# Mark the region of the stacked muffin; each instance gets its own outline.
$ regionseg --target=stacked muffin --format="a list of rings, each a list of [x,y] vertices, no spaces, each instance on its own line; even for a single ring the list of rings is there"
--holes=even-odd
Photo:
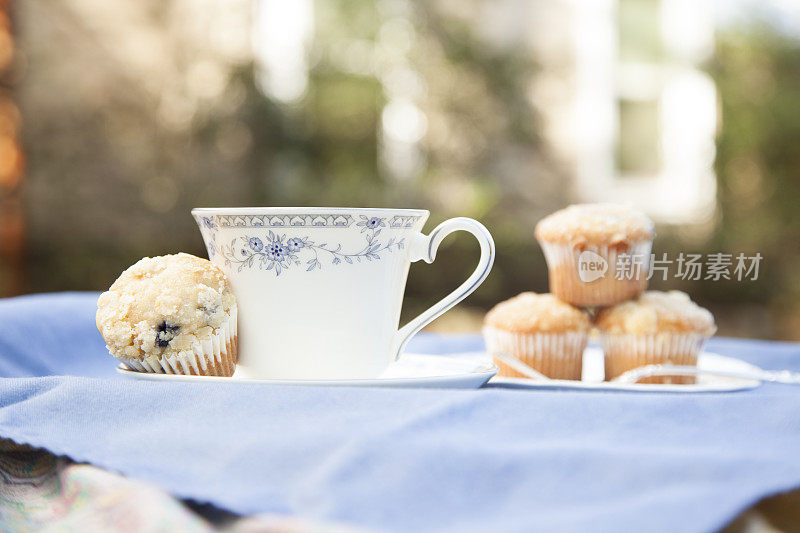
[[[608,306],[634,298],[643,292],[647,285],[647,274],[652,243],[655,235],[653,222],[644,214],[628,207],[612,204],[585,204],[570,206],[543,219],[536,225],[535,234],[543,249],[548,266],[551,292],[564,301],[580,307]],[[624,276],[616,276],[617,270],[625,270]]]
[[[696,365],[698,356],[706,340],[715,333],[716,327],[711,313],[692,302],[687,294],[679,291],[661,292],[648,290],[637,299],[599,310],[595,323],[600,332],[605,358],[606,379],[610,379],[636,367],[654,364]],[[643,383],[694,383],[694,377],[669,376],[643,379]]]
[[[693,303],[685,293],[646,291],[651,248],[655,234],[653,222],[644,214],[628,207],[612,204],[584,204],[571,206],[542,219],[537,225],[535,234],[543,249],[548,267],[551,295],[525,293],[497,305],[486,316],[484,334],[489,352],[512,356],[541,373],[553,379],[581,379],[582,353],[591,327],[587,308],[597,311],[594,324],[599,332],[605,356],[605,376],[608,381],[630,369],[650,364],[667,364],[694,365],[705,342],[716,330],[712,314]],[[692,383],[693,377],[666,376],[646,380],[652,383]],[[501,375],[516,377],[522,376],[495,356]]]
[[[517,358],[525,364],[550,378],[577,380],[581,379],[583,353],[591,325],[588,314],[582,310],[561,301],[551,294],[538,294],[526,292],[497,305],[487,314],[483,332],[491,353],[505,353]],[[524,377],[495,355],[494,360],[500,370],[501,376]]]

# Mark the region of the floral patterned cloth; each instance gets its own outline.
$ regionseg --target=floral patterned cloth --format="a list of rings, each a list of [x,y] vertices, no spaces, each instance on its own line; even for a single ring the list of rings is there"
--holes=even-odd
[[[36,532],[134,532],[138,533],[165,532],[203,533],[213,531],[236,533],[347,533],[355,530],[334,525],[317,523],[282,516],[264,516],[243,518],[206,506],[192,506],[172,497],[158,488],[91,465],[73,462],[45,451],[18,444],[6,439],[0,439],[0,531],[17,533]]]

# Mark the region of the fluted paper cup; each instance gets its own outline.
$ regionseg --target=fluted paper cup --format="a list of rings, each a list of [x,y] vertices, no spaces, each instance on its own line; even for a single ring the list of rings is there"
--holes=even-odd
[[[582,357],[588,336],[588,332],[535,333],[529,334],[512,332],[490,327],[484,327],[483,332],[487,348],[499,370],[499,375],[509,377],[526,377],[501,361],[494,354],[500,352],[514,357],[544,375],[552,379],[580,380],[582,372]]]
[[[236,366],[238,353],[237,346],[237,308],[233,305],[228,321],[214,331],[208,338],[196,340],[191,348],[168,356],[148,356],[143,359],[133,358],[119,358],[125,365],[132,370],[144,372],[168,374],[215,376],[229,377],[234,373]]]
[[[698,358],[708,337],[697,333],[662,333],[649,335],[629,334],[625,333],[613,334],[601,332],[601,338],[605,363],[605,380],[610,380],[629,370],[647,365],[664,364],[696,366]],[[659,376],[641,379],[638,383],[685,384],[695,383],[695,376]]]

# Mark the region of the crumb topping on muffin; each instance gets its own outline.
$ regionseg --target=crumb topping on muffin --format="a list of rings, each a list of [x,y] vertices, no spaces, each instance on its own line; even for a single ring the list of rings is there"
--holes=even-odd
[[[577,331],[588,331],[591,325],[587,314],[581,310],[563,302],[551,294],[538,294],[531,292],[524,292],[516,296],[500,303],[495,306],[486,314],[484,325],[517,333],[527,333]]]
[[[140,358],[176,354],[190,349],[199,341],[205,340],[226,324],[235,305],[235,298],[225,275],[208,261],[185,253],[156,257],[145,257],[127,269],[98,300],[96,324],[112,355],[118,358]]]
[[[586,243],[611,245],[633,241],[652,240],[655,235],[653,222],[643,213],[635,209],[622,205],[605,203],[595,204],[576,204],[556,212],[540,220],[535,229],[535,237],[541,241],[556,242],[572,245]]]
[[[677,333],[695,333],[710,336],[717,332],[713,315],[707,310],[694,303],[685,292],[678,291],[646,291],[638,299],[625,302],[598,312],[595,326],[608,333],[655,334],[664,332]]]

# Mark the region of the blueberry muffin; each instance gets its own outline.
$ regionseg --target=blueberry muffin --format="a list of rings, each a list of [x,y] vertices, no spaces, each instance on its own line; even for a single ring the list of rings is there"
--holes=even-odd
[[[524,292],[497,305],[487,313],[484,323],[483,334],[490,354],[501,352],[516,358],[549,378],[556,379],[581,380],[582,358],[591,325],[590,319],[585,312],[562,301],[550,294],[538,294],[531,292]],[[512,377],[524,377],[493,355],[494,360],[500,370],[498,375]]]
[[[636,297],[646,289],[652,243],[655,235],[653,222],[643,213],[625,206],[613,204],[581,204],[570,206],[543,219],[536,225],[535,234],[544,252],[548,267],[551,292],[560,299],[573,305],[583,307],[610,306]]]
[[[696,365],[698,356],[707,340],[716,332],[714,317],[710,312],[691,301],[688,295],[679,291],[647,291],[637,299],[600,311],[596,318],[596,325],[599,330],[604,351],[606,380],[610,380],[628,370],[652,364]],[[642,379],[642,383],[671,383],[686,384],[695,382],[694,376],[668,376]]]
[[[96,323],[110,353],[132,370],[157,373],[221,376],[232,376],[237,360],[237,310],[235,298],[225,275],[208,261],[185,253],[180,254],[142,259],[127,269],[99,299]]]

